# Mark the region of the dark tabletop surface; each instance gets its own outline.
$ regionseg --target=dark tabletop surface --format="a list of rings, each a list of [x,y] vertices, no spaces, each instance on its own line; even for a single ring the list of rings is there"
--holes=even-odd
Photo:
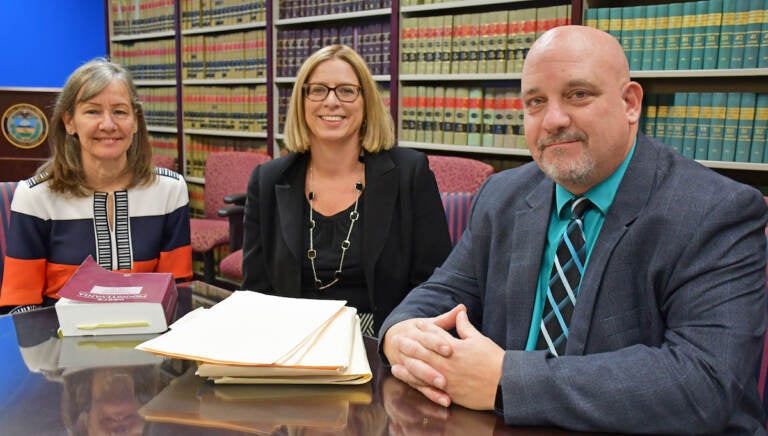
[[[373,373],[373,382],[360,386],[265,386],[243,385],[217,386],[195,375],[193,362],[161,358],[132,348],[153,335],[56,338],[58,324],[53,307],[12,316],[0,316],[0,435],[78,435],[83,434],[194,435],[201,434],[224,435],[247,434],[308,435],[342,434],[355,435],[444,435],[573,434],[561,430],[507,427],[498,415],[488,412],[477,412],[455,406],[446,409],[430,402],[419,393],[393,377],[383,365],[376,351],[375,338],[365,338],[367,354]],[[208,286],[179,286],[178,312],[183,313],[198,305],[213,303],[227,292]]]

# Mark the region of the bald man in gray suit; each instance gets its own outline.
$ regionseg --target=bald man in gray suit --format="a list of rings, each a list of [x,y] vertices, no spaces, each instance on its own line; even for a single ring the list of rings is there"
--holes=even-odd
[[[638,132],[643,89],[630,78],[628,63],[619,43],[605,32],[582,26],[563,26],[546,32],[533,45],[524,64],[521,85],[524,104],[526,140],[535,162],[491,176],[475,196],[467,232],[446,261],[429,280],[413,290],[385,321],[380,332],[381,351],[392,366],[392,373],[438,404],[499,411],[510,425],[548,425],[583,431],[666,433],[765,434],[765,418],[756,387],[755,371],[766,326],[766,239],[764,233],[768,210],[759,191],[721,176]],[[540,348],[553,254],[569,220],[568,203],[584,195],[593,206],[582,216],[587,262],[574,291],[573,317],[564,323],[563,351]]]

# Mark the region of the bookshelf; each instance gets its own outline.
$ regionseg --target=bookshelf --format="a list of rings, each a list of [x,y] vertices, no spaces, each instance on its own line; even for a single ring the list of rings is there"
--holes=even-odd
[[[768,156],[766,148],[766,128],[768,121],[768,2],[761,0],[654,1],[641,4],[625,1],[585,0],[584,23],[612,33],[625,47],[633,79],[641,83],[645,92],[640,130],[663,141],[682,153],[719,172],[746,183],[763,187],[768,186]]]
[[[525,161],[530,160],[530,154],[525,145],[522,123],[522,104],[519,86],[523,60],[528,49],[537,36],[547,29],[572,22],[572,1],[525,2],[517,1],[463,1],[423,3],[406,0],[400,3],[399,73],[398,80],[400,92],[398,116],[398,136],[400,146],[416,148],[428,152],[459,153],[486,160],[495,159]]]
[[[127,64],[140,59],[146,66],[132,69],[147,105],[154,108],[149,127],[157,151],[181,157],[182,171],[201,193],[205,183],[201,171],[207,151],[220,148],[263,148],[276,157],[279,153],[285,114],[295,72],[309,53],[322,46],[340,41],[356,48],[368,62],[396,121],[399,145],[431,153],[464,155],[490,162],[499,169],[530,161],[530,155],[523,141],[519,92],[521,62],[536,35],[550,26],[568,23],[593,25],[615,34],[627,49],[633,78],[642,83],[647,96],[686,94],[707,101],[712,93],[737,93],[748,101],[768,92],[768,65],[758,64],[764,55],[768,60],[768,5],[765,0],[726,1],[716,33],[706,27],[709,16],[695,7],[723,4],[722,0],[649,1],[641,3],[625,0],[451,0],[374,0],[311,2],[291,0],[240,2],[229,0],[138,1],[108,0],[110,44],[114,59],[118,53],[128,53]],[[711,168],[752,185],[768,185],[768,149],[760,162],[741,162],[692,156]],[[729,44],[731,57],[705,69],[704,51],[694,57],[695,49]],[[147,47],[174,55],[144,58],[135,54]],[[645,112],[643,130],[652,124],[655,137],[659,118]],[[643,60],[643,43],[647,52],[657,46],[669,49]],[[223,115],[214,116],[214,102],[224,102]],[[693,125],[684,123],[674,127],[691,135]],[[748,5],[739,11],[730,11],[730,2]],[[768,116],[755,105],[754,119]],[[135,12],[134,5],[154,5]],[[732,58],[742,59],[741,67],[731,63]],[[734,30],[720,31],[726,21]],[[764,132],[753,120],[752,131]],[[682,112],[692,121],[687,104]],[[257,40],[258,49],[244,47]],[[456,111],[457,100],[467,107]],[[658,30],[671,28],[675,29],[665,35]],[[643,28],[658,31],[647,35]],[[175,100],[175,108],[166,107]]]
[[[273,98],[271,108],[272,118],[271,129],[275,133],[274,156],[280,155],[282,134],[295,75],[306,57],[321,47],[333,44],[344,44],[354,48],[368,64],[385,102],[392,111],[392,116],[396,116],[391,104],[392,94],[390,87],[391,77],[396,76],[392,69],[396,66],[391,60],[392,27],[397,25],[391,2],[387,0],[375,0],[339,1],[315,4],[285,0],[275,1],[272,16],[272,63],[272,92]]]

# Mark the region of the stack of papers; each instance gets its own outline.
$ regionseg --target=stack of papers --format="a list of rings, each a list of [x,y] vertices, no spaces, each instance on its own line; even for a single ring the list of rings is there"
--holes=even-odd
[[[198,361],[198,376],[212,378],[216,383],[281,384],[364,384],[372,378],[355,309],[344,306],[346,301],[286,298],[248,291],[237,291],[209,309],[200,308],[190,313],[172,325],[170,331],[136,346],[141,350],[160,355]]]

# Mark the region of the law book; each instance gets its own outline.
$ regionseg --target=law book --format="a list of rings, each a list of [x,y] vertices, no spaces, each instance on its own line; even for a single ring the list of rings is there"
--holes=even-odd
[[[443,143],[448,144],[455,144],[454,139],[456,101],[456,87],[452,86],[445,87],[445,93],[442,125]]]
[[[707,27],[709,17],[708,10],[710,0],[699,0],[695,2],[696,15],[691,45],[690,64],[690,69],[695,70],[703,68],[705,40],[706,40],[708,28]]]
[[[660,94],[657,98],[657,111],[655,127],[655,137],[659,140],[663,141],[665,144],[670,145],[668,141],[669,119],[669,112],[674,103],[674,94]]]
[[[401,129],[400,138],[405,141],[415,141],[416,137],[416,116],[417,94],[417,86],[403,86],[402,90],[401,107]]]
[[[522,71],[523,62],[526,57],[528,52],[536,37],[536,8],[528,8],[526,9],[518,10],[521,22],[520,33],[517,38],[518,44],[516,48],[515,63],[515,68],[513,71],[518,72]]]
[[[483,88],[481,87],[474,86],[469,88],[467,119],[467,145],[474,146],[480,146],[482,142],[483,112]]]
[[[744,68],[744,59],[747,30],[749,18],[750,0],[745,0],[741,1],[735,1],[735,6],[734,19],[731,44],[730,68],[735,69]]]
[[[598,28],[599,30],[598,23],[598,11],[600,8],[591,7],[593,8],[588,8],[584,11],[584,15],[583,24],[589,27]]]
[[[600,8],[596,8],[596,22],[595,24],[597,29],[610,33],[610,7],[602,7]]]
[[[72,276],[58,292],[60,299],[55,305],[61,336],[70,336],[157,333],[165,331],[173,316],[178,295],[172,273],[129,273],[105,270],[90,255],[78,268]]]
[[[471,14],[467,14],[466,45],[467,54],[466,57],[466,61],[460,65],[460,72],[466,74],[476,74],[478,71],[480,60],[479,35],[480,27],[480,17],[482,14],[475,13]]]
[[[645,26],[643,34],[642,54],[641,65],[640,69],[646,71],[652,69],[654,56],[654,36],[657,23],[658,5],[648,5],[643,6],[645,14]]]
[[[679,52],[677,67],[678,70],[688,70],[691,66],[691,56],[694,34],[697,31],[696,26],[696,22],[698,16],[696,12],[697,2],[687,2],[683,4],[682,19],[680,31]]]
[[[520,88],[510,88],[505,91],[505,114],[508,125],[508,133],[505,142],[505,148],[525,149],[527,147],[524,135],[523,116],[523,106]]]
[[[558,6],[542,6],[537,8],[536,9],[536,33],[535,38],[537,39],[545,32],[557,26],[558,12]],[[620,25],[621,16],[617,17],[619,21],[618,25]]]
[[[506,89],[502,87],[493,88],[494,100],[493,106],[494,108],[494,115],[492,123],[493,135],[493,144],[490,146],[501,148],[505,147],[505,143],[506,137],[509,133],[509,126],[506,120],[506,113],[509,109],[507,108]]]
[[[416,71],[416,63],[414,59],[416,55],[416,48],[415,43],[418,22],[416,17],[404,17],[402,21],[400,33],[400,62],[399,66],[401,74],[414,74]]]
[[[688,93],[682,92],[678,92],[674,94],[674,100],[673,104],[669,109],[668,121],[667,124],[668,128],[666,132],[665,142],[674,150],[680,153],[683,153],[683,139],[685,119],[687,110],[687,103]]]
[[[719,39],[718,50],[717,64],[716,68],[721,69],[725,69],[730,68],[733,50],[733,46],[738,8],[738,1],[726,1],[723,2],[722,17]]]
[[[666,45],[664,52],[664,58],[663,69],[668,70],[676,70],[679,62],[679,57],[681,36],[683,21],[683,3],[670,3],[668,7],[668,17]]]
[[[757,58],[757,68],[768,68],[768,6],[763,11],[761,29],[759,39],[759,46]]]
[[[416,113],[415,122],[416,120],[415,139],[416,142],[425,142],[425,138],[427,101],[426,85],[418,85],[416,95]]]
[[[494,144],[494,123],[496,111],[496,88],[485,88],[482,103],[482,115],[481,146],[488,147],[492,147]]]
[[[430,31],[429,21],[431,17],[417,17],[416,42],[416,49],[414,55],[414,61],[416,65],[416,74],[432,74],[428,70],[433,64],[430,59],[431,53],[427,46],[429,41]]]
[[[443,128],[445,104],[445,86],[434,86],[434,103],[432,113],[432,142],[439,144],[444,143],[444,133]]]
[[[752,147],[750,155],[750,162],[762,163],[768,160],[768,154],[766,154],[766,148],[768,137],[768,94],[762,93],[757,95],[756,99],[754,123],[752,133]]]
[[[359,319],[354,308],[345,306],[346,301],[280,297],[253,291],[237,291],[209,309],[200,308],[189,313],[172,325],[169,331],[141,344],[136,348],[159,355],[197,361],[199,376],[215,379],[215,383],[264,384],[364,384],[372,378],[362,338]],[[242,342],[247,336],[247,345]]]
[[[479,19],[477,43],[478,61],[477,73],[482,74],[489,73],[488,61],[493,59],[494,54],[492,50],[492,28],[493,24],[492,17],[492,13],[482,14]]]
[[[697,124],[697,128],[695,140],[695,149],[694,158],[698,160],[706,160],[708,156],[708,148],[710,137],[710,131],[713,109],[712,105],[713,95],[711,92],[706,92],[700,94],[699,117]]]
[[[721,47],[721,32],[723,24],[723,0],[709,0],[706,2],[707,8],[707,17],[705,31],[703,54],[702,64],[700,68],[707,69],[713,69],[718,68],[719,57],[721,49],[726,51],[726,47]],[[692,56],[692,63],[695,59]]]
[[[507,12],[503,10],[499,11],[491,12],[491,19],[492,21],[490,30],[491,34],[488,63],[488,73],[502,73],[506,72],[507,34],[506,36],[507,26]]]
[[[441,74],[451,74],[452,51],[453,41],[452,42],[453,32],[453,27],[454,19],[453,15],[443,15],[440,31],[440,35],[439,62],[440,70],[435,72]]]
[[[646,94],[644,97],[645,101],[643,103],[643,109],[640,120],[640,129],[648,136],[655,137],[655,132],[657,120],[658,100],[658,94]]]
[[[450,74],[457,74],[461,73],[461,67],[462,63],[466,62],[466,51],[464,47],[466,46],[467,21],[466,14],[462,14],[453,16],[453,20],[451,36],[451,57]]]
[[[653,59],[651,69],[654,70],[663,70],[665,63],[665,55],[667,47],[667,43],[669,34],[669,12],[670,4],[657,4],[656,7],[656,25],[653,31],[654,32],[653,45]]]
[[[696,139],[698,131],[698,122],[700,115],[700,93],[696,92],[687,93],[685,118],[683,127],[682,150],[683,155],[692,159],[695,157],[696,145]]]
[[[741,98],[738,123],[736,135],[736,147],[735,162],[749,162],[751,150],[753,128],[755,117],[756,95],[753,91],[741,93]]]
[[[725,119],[723,133],[722,161],[731,162],[735,161],[737,135],[741,105],[741,93],[737,92],[729,92],[727,94]]]
[[[640,69],[642,65],[642,49],[644,29],[646,25],[645,18],[641,13],[645,7],[635,6],[631,7],[625,7],[623,12],[624,20],[622,28],[626,30],[625,44],[624,48],[629,60],[630,70],[635,71]]]
[[[431,143],[434,142],[435,118],[434,114],[435,110],[434,104],[435,104],[435,86],[426,86],[424,89],[425,94],[424,105],[423,142]]]
[[[714,92],[712,95],[712,114],[710,128],[710,136],[708,148],[707,160],[718,161],[722,160],[722,153],[724,134],[726,114],[728,93],[724,92]]]
[[[455,99],[456,103],[454,113],[453,145],[468,145],[468,130],[469,126],[468,122],[469,112],[469,88],[462,86],[456,88],[456,95]]]
[[[516,59],[518,50],[521,45],[520,38],[522,31],[522,22],[520,10],[513,10],[508,10],[507,19],[506,39],[505,70],[507,72],[514,72],[518,71],[518,64]]]
[[[757,68],[761,37],[761,30],[764,23],[764,16],[768,20],[768,4],[763,0],[750,0],[746,29],[745,42],[744,47],[743,68]]]

